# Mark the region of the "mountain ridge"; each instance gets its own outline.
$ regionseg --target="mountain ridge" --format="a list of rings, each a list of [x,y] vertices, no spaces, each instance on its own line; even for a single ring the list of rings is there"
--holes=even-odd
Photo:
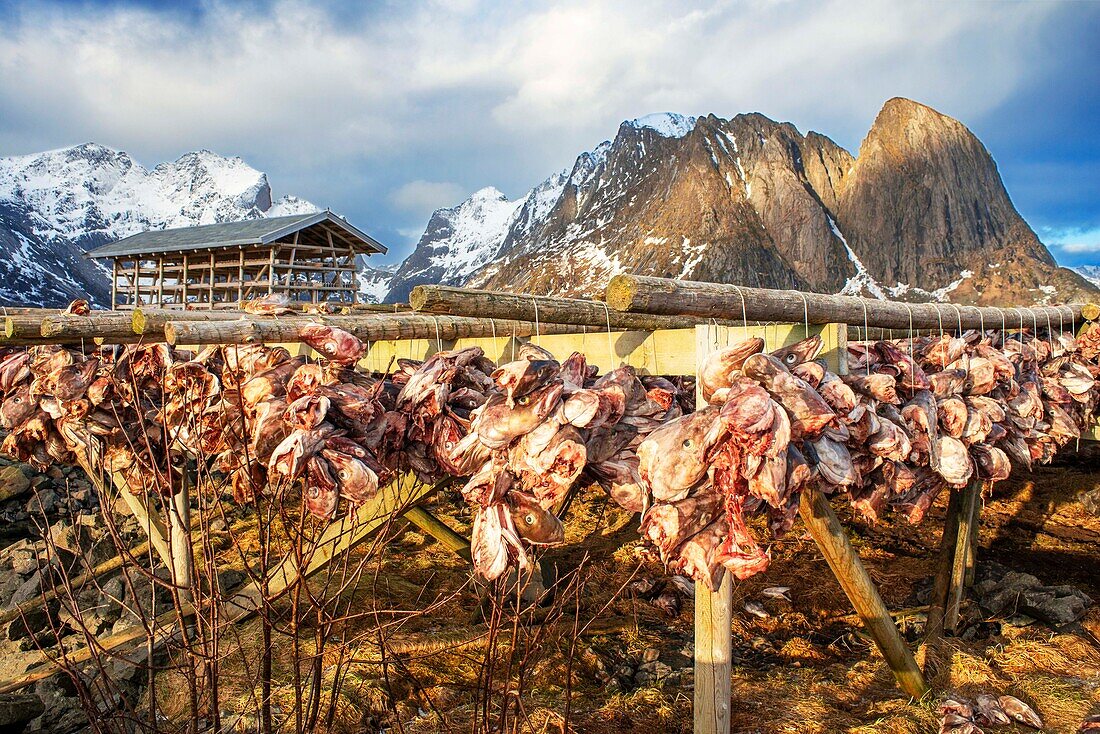
[[[186,153],[174,160],[147,169],[125,152],[92,142],[33,154],[0,158],[0,246],[9,257],[0,262],[0,304],[60,306],[75,298],[89,298],[99,305],[107,305],[110,297],[109,273],[100,263],[82,257],[85,251],[140,231],[317,211],[312,203],[289,195],[274,200],[267,176],[236,157],[224,157],[205,149]]]
[[[895,97],[884,104],[855,156],[818,131],[802,135],[792,123],[774,121],[757,112],[729,118],[660,113],[622,122],[615,135],[513,202],[502,196],[497,205],[514,213],[507,231],[451,227],[441,238],[430,223],[407,262],[396,273],[386,300],[405,300],[414,284],[433,282],[571,296],[598,296],[610,275],[625,272],[914,300],[939,300],[963,303],[1041,303],[1096,295],[1094,284],[1057,264],[1012,204],[993,159],[978,139],[960,122],[912,100]],[[444,259],[431,256],[442,241],[450,260],[476,251],[479,262],[495,251],[493,258],[473,273],[432,269]],[[543,192],[539,216],[522,214],[537,191]],[[474,197],[431,217],[463,209]]]

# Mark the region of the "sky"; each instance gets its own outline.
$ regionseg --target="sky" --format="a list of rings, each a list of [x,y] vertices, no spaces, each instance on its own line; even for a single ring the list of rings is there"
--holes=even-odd
[[[614,134],[621,121],[660,111],[727,117],[753,111],[826,134],[854,153],[885,99],[905,95],[963,121],[990,148],[1016,206],[1063,265],[1100,263],[1100,3],[819,1],[761,0],[686,3],[642,0],[535,3],[466,0],[169,2],[131,0],[0,2],[0,157],[92,142],[127,151],[148,167],[198,148],[239,156],[268,175],[276,195],[291,193],[335,210],[391,247],[390,262],[408,254],[435,208],[454,205],[489,184],[514,199]]]

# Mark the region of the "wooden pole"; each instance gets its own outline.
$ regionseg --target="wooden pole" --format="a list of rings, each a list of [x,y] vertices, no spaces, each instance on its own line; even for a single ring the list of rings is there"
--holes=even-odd
[[[700,322],[700,318],[624,313],[611,309],[603,302],[588,300],[517,294],[434,285],[420,285],[413,288],[409,300],[413,310],[419,312],[489,318],[503,318],[545,323],[583,324],[589,326],[628,330],[651,330],[692,328]],[[725,321],[725,325],[741,325],[740,321]]]
[[[445,548],[467,560],[471,558],[470,544],[468,540],[456,532],[427,510],[419,506],[413,506],[402,515],[414,525],[430,535]]]
[[[169,503],[169,533],[172,561],[171,568],[173,584],[182,602],[191,603],[192,599],[191,591],[193,578],[190,515],[189,478],[188,472],[184,471],[179,491],[174,494]]]
[[[694,734],[729,734],[731,723],[732,636],[732,575],[724,571],[718,587],[713,593],[702,583],[695,584],[694,607],[694,691],[693,712]],[[709,352],[714,349],[707,327],[696,327],[696,373]],[[697,387],[697,406],[702,408],[706,403]]]
[[[943,532],[942,532],[936,572],[934,579],[925,629],[925,643],[927,644],[942,634],[944,627],[944,617],[951,580],[953,564],[958,536],[959,518],[961,499],[961,491],[950,490]]]
[[[929,689],[913,656],[898,631],[873,582],[847,537],[828,501],[818,488],[811,483],[803,490],[800,500],[800,516],[863,622],[894,674],[901,689],[914,699],[921,699]]]
[[[227,321],[169,321],[165,327],[165,336],[169,344],[269,343],[302,342],[301,329],[308,324],[321,323],[341,328],[368,342],[383,340],[437,339],[441,341],[494,336],[530,336],[536,334],[572,334],[599,331],[593,327],[558,324],[537,325],[532,322],[403,313],[336,316],[288,316],[271,319],[256,318]]]
[[[775,322],[823,324],[836,322],[861,325],[866,322],[869,326],[897,329],[919,329],[958,328],[960,324],[963,329],[980,328],[1045,328],[1048,322],[1053,325],[1079,320],[1085,304],[1073,304],[1055,307],[1013,308],[982,307],[927,303],[904,303],[863,298],[794,291],[755,288],[725,284],[685,281],[630,275],[618,275],[611,279],[606,292],[606,301],[614,309],[626,312],[690,316],[706,319],[742,319]]]
[[[956,540],[952,562],[951,579],[944,616],[944,630],[953,633],[957,630],[962,602],[965,592],[965,581],[966,569],[973,528],[977,521],[977,512],[982,486],[982,481],[975,476],[961,492],[959,519],[956,531]]]
[[[712,592],[701,584],[696,584],[694,600],[694,704],[693,717],[695,734],[725,734],[730,731],[731,713],[730,709],[732,665],[731,661],[732,589],[732,574],[724,573],[718,589]]]
[[[262,318],[242,311],[232,310],[200,311],[189,311],[178,309],[163,309],[142,307],[135,309],[131,312],[131,327],[134,334],[162,338],[166,324],[171,321],[229,321],[240,318]]]
[[[41,335],[44,340],[51,339],[62,340],[102,338],[108,339],[117,337],[122,338],[133,336],[132,315],[126,312],[106,312],[99,314],[81,316],[69,314],[48,316],[41,320]]]

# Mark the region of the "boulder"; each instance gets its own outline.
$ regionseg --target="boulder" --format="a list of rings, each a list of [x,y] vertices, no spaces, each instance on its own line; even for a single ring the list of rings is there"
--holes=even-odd
[[[0,467],[0,502],[2,502],[19,497],[25,493],[30,487],[30,481],[18,465],[9,465]]]
[[[1056,627],[1060,627],[1078,621],[1092,603],[1092,599],[1082,591],[1070,585],[1045,585],[1034,575],[1009,570],[999,564],[991,563],[982,567],[979,579],[972,590],[983,610],[992,615],[1009,617],[1022,614]]]
[[[19,734],[24,731],[30,721],[42,715],[46,706],[36,694],[2,694],[0,698],[0,734]]]

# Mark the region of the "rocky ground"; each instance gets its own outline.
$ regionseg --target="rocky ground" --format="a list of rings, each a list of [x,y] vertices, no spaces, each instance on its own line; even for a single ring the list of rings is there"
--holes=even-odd
[[[999,485],[983,512],[979,576],[965,607],[961,634],[918,654],[931,671],[937,698],[912,704],[900,696],[819,553],[799,529],[773,547],[774,565],[767,573],[735,586],[733,716],[735,732],[930,732],[938,729],[935,707],[946,693],[972,696],[979,692],[1012,693],[1031,703],[1047,722],[1047,732],[1073,732],[1086,714],[1100,712],[1100,610],[1091,601],[1100,597],[1100,486],[1089,453]],[[469,582],[468,565],[415,528],[397,523],[382,546],[355,554],[361,560],[373,554],[358,584],[347,592],[349,608],[365,613],[346,622],[336,646],[349,662],[330,731],[469,731],[477,713],[486,659],[503,666],[513,648],[525,653],[512,682],[523,702],[520,731],[561,731],[568,680],[571,691],[569,717],[574,730],[584,732],[690,732],[693,679],[691,583],[667,576],[636,534],[636,521],[609,506],[597,492],[573,502],[566,546],[544,556],[551,577],[581,565],[583,584],[561,593],[554,604],[526,614],[524,629],[505,629],[494,646],[487,645],[481,589]],[[46,474],[0,462],[0,611],[38,597],[46,564],[102,563],[115,547],[100,518],[97,496],[79,470],[52,469]],[[922,527],[889,520],[873,528],[840,511],[852,539],[911,643],[919,643],[944,510],[942,501]],[[0,627],[0,679],[16,677],[60,636],[74,642],[82,625],[101,636],[116,633],[136,624],[135,607],[150,598],[148,583],[126,584],[116,577],[74,595],[87,614],[77,621],[56,601]],[[27,732],[92,731],[71,683],[63,675],[28,688],[39,699],[0,700],[0,723],[12,707],[31,720]],[[223,717],[228,731],[254,731],[257,722],[248,670],[259,650],[258,622],[245,624],[221,666]],[[120,684],[116,696],[143,701],[145,672],[114,660],[101,672]],[[275,719],[292,709],[289,645],[279,645],[276,658]],[[379,652],[377,619],[366,611],[428,608],[432,614],[411,616],[387,632],[385,657]],[[432,501],[432,510],[461,533],[469,531],[465,505],[444,492]],[[165,717],[179,711],[180,678],[168,671],[158,678],[157,697]],[[132,546],[143,539],[131,518],[118,525],[122,540]],[[227,587],[234,573],[228,553],[219,567]]]

